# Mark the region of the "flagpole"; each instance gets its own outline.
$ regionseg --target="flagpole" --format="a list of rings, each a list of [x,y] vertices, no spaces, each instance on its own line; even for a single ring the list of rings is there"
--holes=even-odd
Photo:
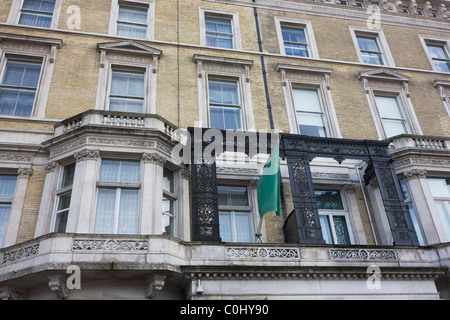
[[[262,236],[261,232],[263,220],[263,217],[260,217],[259,224],[258,223],[257,233],[255,235],[260,242],[263,243],[263,241],[261,237]]]

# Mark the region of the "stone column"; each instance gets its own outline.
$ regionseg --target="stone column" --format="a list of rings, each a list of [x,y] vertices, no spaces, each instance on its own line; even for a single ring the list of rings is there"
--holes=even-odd
[[[88,233],[93,232],[93,224],[95,213],[95,209],[96,183],[98,179],[100,152],[99,150],[90,150],[86,149],[74,154],[76,162],[75,173],[75,178],[73,182],[70,209],[67,223],[66,232],[71,233]]]
[[[163,169],[166,159],[160,155],[155,153],[144,153],[142,157],[143,170],[141,185],[141,199],[142,199],[140,231],[141,234],[162,234],[162,219],[163,197]]]
[[[18,168],[18,173],[14,196],[10,211],[7,229],[4,242],[3,247],[7,247],[16,244],[19,229],[24,203],[29,179],[33,172],[33,168]]]
[[[55,191],[57,188],[58,179],[58,175],[55,173],[57,165],[56,162],[53,161],[44,165],[44,169],[46,170],[46,174],[43,192],[41,200],[37,223],[36,226],[35,235],[33,236],[37,237],[47,233],[52,232],[52,220],[54,211],[55,199]]]

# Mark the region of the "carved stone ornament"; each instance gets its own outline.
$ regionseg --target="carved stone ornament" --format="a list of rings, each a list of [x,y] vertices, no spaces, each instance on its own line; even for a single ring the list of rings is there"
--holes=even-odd
[[[56,166],[56,162],[55,161],[51,161],[53,162],[46,163],[44,166],[45,171],[48,173],[53,172],[55,170]]]
[[[18,174],[19,178],[21,178],[28,179],[33,173],[33,169],[31,168],[18,168]]]
[[[427,171],[424,169],[413,169],[403,172],[405,179],[422,178],[426,178]]]
[[[164,157],[156,153],[143,153],[142,158],[145,164],[146,163],[150,163],[157,164],[161,166],[162,166],[165,164],[166,160]]]
[[[54,276],[56,277],[49,277],[49,286],[51,290],[55,293],[56,297],[60,300],[64,300],[68,298],[69,294],[69,290],[67,287],[65,279],[59,276]]]
[[[81,151],[74,154],[74,156],[77,162],[79,161],[92,160],[97,160],[100,156],[100,151],[98,150],[91,150],[85,149]]]
[[[27,296],[25,290],[18,289],[14,288],[6,287],[2,287],[4,288],[0,288],[0,300],[26,300]]]
[[[155,274],[148,277],[145,282],[145,294],[147,298],[152,299],[160,292],[161,292],[163,288],[165,283],[166,275],[156,274]]]

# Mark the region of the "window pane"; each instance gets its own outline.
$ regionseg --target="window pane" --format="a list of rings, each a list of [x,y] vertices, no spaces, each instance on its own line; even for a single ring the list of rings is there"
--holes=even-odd
[[[112,77],[111,94],[114,95],[130,97],[135,97],[144,98],[144,72],[134,72],[112,71]]]
[[[402,114],[398,103],[397,98],[393,97],[379,96],[375,96],[376,103],[381,117],[383,118],[400,119],[404,119],[403,115]]]
[[[175,235],[174,227],[174,201],[170,199],[166,198],[163,198],[163,216],[162,225],[163,231],[162,229],[163,234],[165,234],[173,236]]]
[[[117,36],[132,38],[145,39],[147,36],[147,26],[132,25],[120,23],[118,23],[117,26]]]
[[[238,94],[238,86],[237,81],[226,81],[208,80],[209,90],[209,102],[213,104],[240,105]]]
[[[232,30],[231,19],[223,18],[207,17],[205,18],[206,36],[206,46],[218,47],[227,48],[233,49],[233,41]]]
[[[248,198],[247,187],[243,186],[218,186],[219,205],[240,206],[249,206]]]
[[[333,216],[333,220],[336,234],[337,243],[340,244],[350,244],[350,240],[347,226],[345,216]]]
[[[25,9],[36,11],[47,12],[53,13],[54,8],[55,4],[55,0],[24,0],[22,8]]]
[[[448,59],[449,58],[444,46],[440,45],[429,45],[426,47],[428,47],[430,54],[432,58],[444,59]]]
[[[36,88],[38,84],[40,73],[41,67],[41,63],[29,62],[13,60],[8,60],[5,69],[2,81],[2,84],[11,86],[24,87]]]
[[[404,179],[399,180],[402,191],[403,195],[405,199],[406,200],[410,199],[409,193]]]
[[[35,97],[35,91],[33,90],[14,89],[4,88],[0,88],[0,114],[7,115],[29,117],[32,111]]]
[[[100,174],[100,182],[110,182],[133,183],[140,183],[140,161],[102,160]]]
[[[334,243],[330,225],[329,222],[328,216],[326,215],[319,215],[321,228],[323,237],[326,243],[328,244],[332,244]]]
[[[120,201],[119,214],[118,229],[117,233],[122,234],[139,234],[139,190],[121,189]]]
[[[136,99],[114,98],[111,98],[110,101],[109,110],[112,111],[129,112],[138,113],[142,113],[143,111],[144,104],[144,100]]]
[[[450,178],[427,178],[427,181],[431,190],[433,197],[440,197],[449,198],[450,200]]]
[[[69,186],[73,184],[74,175],[75,171],[75,162],[64,167],[63,175],[61,183],[61,188],[63,188]]]
[[[10,209],[11,205],[9,204],[0,204],[0,248],[2,248],[3,247],[4,239],[9,218]]]
[[[286,42],[291,42],[302,43],[306,44],[307,43],[304,30],[299,28],[290,28],[284,27],[282,28],[282,32],[283,40]]]
[[[298,56],[309,57],[307,48],[305,45],[289,44],[285,44],[285,51],[286,55]]]
[[[294,89],[292,90],[295,108],[297,111],[320,112],[321,114],[322,110],[321,104],[317,90],[303,89]]]
[[[14,195],[17,178],[17,176],[9,175],[0,175],[0,198],[13,198]]]
[[[344,208],[342,200],[339,191],[326,191],[316,190],[314,191],[318,208],[318,209],[337,210],[343,210]]]
[[[65,232],[66,230],[68,215],[68,211],[65,211],[57,213],[56,218],[54,232]]]
[[[116,189],[111,189],[100,188],[98,191],[97,206],[95,220],[94,229],[94,233],[102,233],[106,234],[110,233],[114,233],[114,217],[115,211],[116,193]]]
[[[446,61],[442,61],[434,60],[434,64],[435,64],[437,70],[439,71],[446,72],[450,72],[450,62]]]
[[[48,28],[51,26],[52,16],[51,14],[34,13],[30,12],[22,12],[22,13],[19,20],[19,24],[24,25],[40,27]]]
[[[163,189],[165,190],[173,193],[174,191],[174,172],[166,168],[164,168],[163,175]]]
[[[392,137],[397,135],[402,134],[408,133],[406,127],[405,122],[402,120],[382,120],[383,126],[386,136],[387,137]]]
[[[384,64],[382,58],[381,54],[369,52],[361,52],[361,55],[363,59],[364,63],[371,64],[382,65]]]
[[[59,197],[58,203],[58,207],[57,210],[59,211],[67,209],[70,207],[71,193],[70,193],[63,195]]]
[[[435,201],[436,206],[438,210],[440,219],[445,231],[447,238],[448,241],[450,241],[450,214],[446,207],[446,203],[443,201]]]
[[[211,17],[207,17],[205,18],[206,30],[207,32],[216,33],[221,33],[232,34],[232,30],[231,19],[221,18]]]
[[[220,235],[222,242],[232,242],[233,240],[232,236],[231,221],[231,213],[227,212],[219,212],[219,223]]]
[[[240,108],[220,107],[210,107],[210,121],[211,123],[209,127],[224,130],[235,130],[242,129],[241,116],[241,112]]]
[[[119,10],[118,20],[127,22],[143,24],[147,24],[147,20],[148,10],[147,8],[142,8],[126,6],[121,6],[120,5]]]
[[[252,231],[250,213],[246,212],[235,212],[235,222],[236,242],[253,242]]]
[[[376,38],[370,37],[357,37],[357,41],[359,46],[361,50],[375,51],[380,52]]]
[[[424,246],[425,244],[422,233],[420,228],[419,223],[416,216],[414,208],[412,204],[408,204],[408,210],[410,214],[410,216],[412,220],[414,229],[419,242],[419,245]]]
[[[297,119],[299,124],[299,128],[300,134],[311,136],[325,137],[326,133],[322,114],[313,114],[298,112],[297,115]]]

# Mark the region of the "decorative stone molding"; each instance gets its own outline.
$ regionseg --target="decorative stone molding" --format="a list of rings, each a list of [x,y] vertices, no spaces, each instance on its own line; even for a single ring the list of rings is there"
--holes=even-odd
[[[37,255],[39,252],[39,243],[31,245],[28,246],[20,247],[16,249],[4,252],[2,257],[0,261],[0,264],[3,264],[16,261],[19,260],[29,257]]]
[[[33,169],[31,168],[18,168],[18,176],[19,178],[28,179],[33,173]]]
[[[31,162],[32,160],[32,156],[26,155],[14,154],[8,153],[4,153],[6,154],[0,154],[0,161],[3,162]]]
[[[281,73],[282,83],[283,86],[286,86],[289,79],[296,81],[305,82],[315,82],[319,83],[324,82],[327,90],[331,90],[330,81],[330,76],[332,69],[324,68],[313,67],[293,65],[281,64],[277,64],[276,70]]]
[[[250,258],[273,259],[300,259],[300,250],[297,248],[279,248],[265,247],[263,248],[259,247],[255,248],[249,247],[230,247],[226,249],[226,258]]]
[[[47,173],[54,172],[54,171],[56,167],[56,162],[54,161],[47,163],[44,165],[44,168]]]
[[[191,171],[187,169],[183,168],[181,171],[182,178],[190,181],[191,179]]]
[[[116,240],[108,239],[102,240],[78,239],[74,239],[72,247],[72,251],[148,251],[148,241],[128,240]]]
[[[156,153],[143,153],[142,158],[144,162],[145,163],[149,163],[156,164],[161,166],[165,166],[164,165],[167,160],[162,156]]]
[[[145,294],[147,298],[152,299],[159,293],[161,292],[163,288],[165,283],[166,275],[156,274],[155,274],[148,277],[145,282]]]
[[[66,281],[67,280],[60,276],[56,276],[52,277],[49,277],[49,282],[48,284],[52,292],[54,292],[56,296],[59,300],[64,300],[68,298],[69,296],[69,289],[67,288]]]
[[[25,300],[27,299],[27,295],[25,290],[22,290],[14,288],[6,287],[2,287],[4,288],[0,288],[0,300]]]
[[[74,154],[74,155],[76,162],[88,160],[97,160],[100,156],[100,151],[98,150],[93,150],[85,149],[81,151]]]
[[[345,184],[343,187],[343,189],[347,192],[355,192],[356,190],[356,185],[354,184]]]
[[[405,179],[410,180],[408,179],[421,178],[426,178],[427,171],[424,169],[410,169],[412,170],[405,171],[403,174]]]
[[[331,259],[336,260],[398,260],[397,255],[395,250],[371,249],[330,249],[330,255]]]

